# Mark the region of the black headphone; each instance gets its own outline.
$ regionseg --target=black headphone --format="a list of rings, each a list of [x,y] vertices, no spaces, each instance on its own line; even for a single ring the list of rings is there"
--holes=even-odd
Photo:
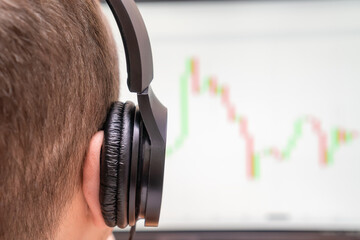
[[[117,102],[113,103],[107,117],[104,127],[104,142],[102,148],[100,168],[100,201],[102,213],[106,224],[111,227],[118,226],[122,229],[129,225],[133,227],[138,219],[145,219],[145,226],[158,226],[162,195],[165,155],[167,123],[167,110],[156,97],[150,86],[153,76],[153,66],[150,42],[144,22],[134,0],[107,0],[122,36],[126,56],[128,79],[127,83],[130,91],[137,93],[138,107],[131,102]]]

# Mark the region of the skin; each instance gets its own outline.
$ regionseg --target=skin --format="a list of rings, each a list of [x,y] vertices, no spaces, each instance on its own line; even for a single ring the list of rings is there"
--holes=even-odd
[[[87,155],[84,161],[82,176],[82,186],[79,186],[74,195],[67,208],[66,208],[55,239],[85,239],[89,240],[94,239],[100,240],[101,239],[114,239],[111,233],[113,229],[106,225],[102,216],[99,199],[100,177],[100,151],[104,136],[103,131],[98,131],[92,138],[88,147]]]

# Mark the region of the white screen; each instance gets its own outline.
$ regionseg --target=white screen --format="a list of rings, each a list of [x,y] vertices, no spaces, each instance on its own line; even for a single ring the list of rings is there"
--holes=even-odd
[[[168,107],[168,127],[167,152],[160,229],[167,230],[245,229],[360,230],[360,62],[360,2],[356,1],[241,1],[143,3],[138,5],[146,23],[152,44],[155,74],[152,86],[159,99]],[[120,59],[122,81],[121,100],[131,99],[135,101],[135,96],[127,91],[123,55]],[[107,15],[111,16],[110,11],[104,6]],[[115,23],[112,19],[111,25],[115,29]]]

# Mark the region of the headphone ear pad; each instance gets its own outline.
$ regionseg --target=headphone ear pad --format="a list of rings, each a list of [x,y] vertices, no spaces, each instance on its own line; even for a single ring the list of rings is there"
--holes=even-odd
[[[100,201],[102,214],[107,225],[113,227],[117,225],[121,228],[125,228],[128,224],[128,199],[129,177],[130,166],[132,146],[132,141],[135,111],[135,105],[130,102],[123,103],[119,102],[114,102],[111,107],[104,125],[104,142],[102,148],[100,168]]]
[[[124,105],[121,128],[120,154],[119,157],[118,180],[117,205],[117,226],[121,228],[125,228],[129,224],[128,221],[129,212],[128,208],[129,196],[129,188],[130,168],[132,153],[132,148],[133,134],[135,114],[136,107],[131,101],[127,101]]]
[[[117,219],[116,213],[117,211],[117,195],[118,187],[117,189],[118,177],[118,161],[120,153],[121,131],[121,127],[124,105],[123,103],[119,102],[114,102],[111,107],[104,125],[104,142],[102,148],[101,158],[100,163],[100,194],[99,199],[100,201],[102,214],[104,218],[105,222],[108,226],[113,227],[116,225]]]

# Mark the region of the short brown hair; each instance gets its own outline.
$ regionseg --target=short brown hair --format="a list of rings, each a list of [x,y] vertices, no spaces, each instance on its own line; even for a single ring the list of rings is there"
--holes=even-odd
[[[101,16],[98,2],[94,0],[71,1],[67,0],[1,0],[0,5],[0,239],[39,239],[50,238],[55,230],[64,208],[73,195],[75,188],[81,185],[81,175],[82,165],[91,136],[101,128],[111,103],[117,100],[119,91],[118,64],[115,50]]]

